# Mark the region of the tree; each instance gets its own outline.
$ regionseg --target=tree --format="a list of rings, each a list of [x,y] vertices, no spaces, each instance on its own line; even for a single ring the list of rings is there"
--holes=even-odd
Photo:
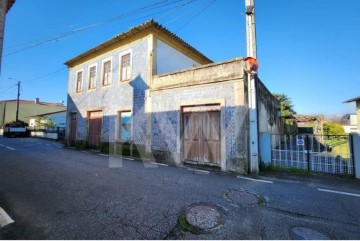
[[[296,113],[295,109],[294,111],[294,105],[293,107],[292,101],[287,95],[283,94],[273,94],[276,99],[280,102],[281,116],[285,117],[289,117],[295,115]]]
[[[50,127],[56,127],[57,123],[50,118],[49,119],[45,119],[42,117],[38,117],[35,121],[37,125],[37,126]]]
[[[339,124],[335,123],[324,123],[323,128],[324,135],[346,135],[346,134],[343,127]]]
[[[296,132],[297,132],[296,124],[293,119],[292,117],[296,114],[296,111],[295,111],[291,100],[287,95],[283,94],[273,94],[276,99],[280,102],[280,107],[281,115],[284,119],[285,118],[284,122],[285,132],[287,134],[292,134]],[[290,118],[291,119],[286,119],[288,118]]]

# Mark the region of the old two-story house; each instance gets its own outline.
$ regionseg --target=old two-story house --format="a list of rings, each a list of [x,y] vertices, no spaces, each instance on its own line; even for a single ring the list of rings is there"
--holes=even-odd
[[[120,34],[66,62],[69,69],[68,90],[68,112],[67,145],[74,145],[78,143],[93,147],[110,144],[112,150],[119,148],[125,142],[133,143],[133,147],[156,161],[180,164],[186,162],[217,167],[230,171],[246,172],[249,158],[249,129],[248,84],[243,58],[238,58],[226,61],[215,63],[177,36],[156,22],[152,20]],[[279,120],[279,104],[258,78],[257,80],[259,132],[278,132]]]

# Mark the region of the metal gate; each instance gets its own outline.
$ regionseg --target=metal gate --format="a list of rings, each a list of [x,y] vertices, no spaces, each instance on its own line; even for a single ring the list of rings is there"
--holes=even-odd
[[[324,136],[304,134],[300,134],[296,135],[271,135],[271,143],[272,165],[288,168],[303,169],[315,172],[342,175],[354,175],[354,164],[352,150],[352,136]]]

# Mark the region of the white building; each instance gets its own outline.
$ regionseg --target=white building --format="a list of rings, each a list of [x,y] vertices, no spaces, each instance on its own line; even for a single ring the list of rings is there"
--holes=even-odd
[[[349,115],[345,115],[342,119],[343,123],[346,123],[343,126],[344,130],[347,134],[354,133],[359,133],[358,125],[358,121],[357,116],[356,114],[347,114]]]
[[[55,127],[65,127],[66,125],[66,110],[62,110],[64,111],[59,111],[46,113],[39,115],[35,116],[31,116],[29,120],[29,126],[32,127],[39,126],[39,124],[35,121],[40,118],[41,118],[41,123],[44,123],[49,120],[57,124],[56,125]]]

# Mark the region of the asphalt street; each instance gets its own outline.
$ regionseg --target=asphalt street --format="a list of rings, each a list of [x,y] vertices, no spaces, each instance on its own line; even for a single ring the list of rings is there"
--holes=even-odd
[[[255,176],[238,176],[237,174],[202,171],[187,167],[166,166],[118,157],[111,157],[94,151],[63,148],[60,143],[32,138],[0,138],[0,207],[14,222],[0,227],[0,239],[289,239],[296,238],[293,231],[304,232],[309,229],[319,233],[330,239],[360,239],[360,181],[347,178],[314,175],[306,176],[283,174],[271,174]],[[217,230],[207,233],[193,233],[182,228],[177,221],[186,208],[195,203],[207,203],[221,208],[224,212],[225,221],[223,226]],[[246,191],[262,197],[264,201],[261,205],[245,205],[229,201],[226,197],[226,193],[238,190]]]

